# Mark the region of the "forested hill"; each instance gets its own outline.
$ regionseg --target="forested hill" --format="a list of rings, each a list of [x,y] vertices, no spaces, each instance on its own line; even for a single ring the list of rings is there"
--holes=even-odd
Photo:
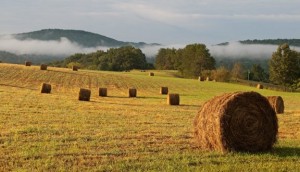
[[[116,40],[102,35],[85,31],[79,30],[73,30],[53,29],[44,29],[42,30],[25,33],[13,34],[13,35],[16,39],[23,40],[29,39],[38,40],[48,41],[53,40],[59,40],[63,37],[66,38],[72,42],[75,42],[85,47],[95,47],[99,46],[112,47],[119,47],[129,45],[131,45],[135,47],[142,47],[146,45],[160,45],[155,43],[151,44],[147,44],[143,42],[137,42],[139,43],[131,42],[125,42]]]
[[[252,40],[247,40],[239,41],[240,43],[245,44],[256,44],[273,45],[280,45],[286,43],[287,43],[291,46],[296,46],[300,47],[300,39],[267,39],[259,40],[256,39]],[[219,45],[221,45],[220,43]]]

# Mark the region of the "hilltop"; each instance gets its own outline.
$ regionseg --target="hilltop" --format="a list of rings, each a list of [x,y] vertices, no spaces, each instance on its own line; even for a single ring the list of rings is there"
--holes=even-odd
[[[129,45],[138,48],[157,46],[161,44],[156,43],[134,42],[129,42],[121,41],[105,36],[95,33],[79,30],[48,29],[45,29],[37,31],[23,33],[19,33],[10,35],[2,35],[2,38],[9,37],[9,41],[13,40],[9,45],[5,45],[7,42],[7,40],[2,40],[5,48],[9,47],[10,51],[4,48],[0,50],[0,60],[5,62],[16,63],[22,63],[26,60],[32,61],[37,64],[40,63],[47,63],[52,62],[57,60],[61,60],[75,53],[82,53],[79,51],[85,51],[89,49],[98,49],[99,47],[108,48],[127,46]],[[29,51],[28,48],[32,49],[38,53],[37,55],[35,52],[29,53],[19,53],[11,52],[12,49],[18,51],[18,47],[11,47],[13,46],[24,46],[23,50]],[[43,41],[43,44],[49,43],[49,48],[44,46],[44,51],[39,50],[37,47],[42,42],[33,42],[36,41]],[[72,49],[72,53],[67,54],[64,54],[64,50],[62,46],[66,46],[65,51],[68,53],[68,50]],[[56,53],[55,48],[60,47],[60,53]],[[48,50],[52,48],[54,50]]]
[[[49,41],[54,40],[58,41],[62,38],[66,38],[72,42],[75,42],[80,45],[86,47],[95,47],[99,46],[108,47],[119,47],[129,45],[131,45],[135,47],[139,47],[155,45],[160,45],[156,43],[148,44],[144,42],[137,42],[139,43],[131,42],[127,42],[121,41],[105,36],[95,33],[85,31],[81,30],[74,30],[52,29],[44,29],[42,30],[24,33],[13,34],[12,37],[13,35],[16,39],[23,40],[28,40],[26,39],[36,40]]]
[[[240,43],[244,45],[251,45],[255,44],[260,45],[280,45],[286,43],[287,43],[291,46],[293,46],[300,47],[300,39],[260,39],[262,40],[256,39],[252,40],[248,39],[247,40],[243,40],[237,41]],[[229,42],[223,42],[221,43],[215,45],[217,46],[226,46],[230,44]]]

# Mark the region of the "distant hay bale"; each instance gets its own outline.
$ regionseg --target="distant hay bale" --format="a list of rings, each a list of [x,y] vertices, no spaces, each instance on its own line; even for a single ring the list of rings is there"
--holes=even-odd
[[[204,77],[199,76],[198,79],[200,81],[205,81]]]
[[[99,96],[104,97],[108,96],[107,95],[107,88],[99,88]]]
[[[31,66],[33,64],[29,61],[25,61],[25,66]]]
[[[154,73],[153,72],[149,72],[149,76],[154,76]]]
[[[81,88],[79,92],[79,100],[82,101],[90,101],[91,91],[92,90],[86,89]]]
[[[47,93],[47,94],[51,93],[51,84],[43,83],[42,83],[41,88],[41,93]]]
[[[40,69],[41,70],[47,70],[47,65],[45,64],[41,64]]]
[[[79,67],[74,65],[73,67],[72,65],[72,70],[74,71],[78,71]]]
[[[278,130],[278,123],[276,114],[265,97],[255,92],[238,92],[234,93],[229,93],[214,98],[206,102],[199,111],[194,121],[195,137],[199,147],[206,150],[215,150],[223,152],[235,151],[250,152],[259,152],[271,150],[273,145],[276,141]]]
[[[179,105],[180,103],[180,99],[179,94],[168,94],[167,101],[168,104],[171,105]]]
[[[263,85],[259,84],[257,84],[257,88],[259,89],[263,89],[264,88]]]
[[[168,87],[161,87],[160,90],[160,94],[168,94]]]
[[[137,90],[134,88],[130,88],[129,91],[129,97],[137,97]]]
[[[277,114],[281,114],[284,113],[284,102],[281,96],[268,96],[267,98],[270,104],[274,110]]]

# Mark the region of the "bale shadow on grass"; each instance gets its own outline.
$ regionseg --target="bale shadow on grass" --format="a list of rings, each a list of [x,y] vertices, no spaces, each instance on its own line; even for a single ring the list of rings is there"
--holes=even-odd
[[[141,96],[136,98],[147,99],[167,99],[163,97],[152,97],[154,96],[150,97],[152,96],[147,97],[145,96]]]
[[[290,157],[294,156],[296,157],[300,157],[300,148],[296,147],[275,147],[272,152],[272,154],[276,155],[280,157]]]

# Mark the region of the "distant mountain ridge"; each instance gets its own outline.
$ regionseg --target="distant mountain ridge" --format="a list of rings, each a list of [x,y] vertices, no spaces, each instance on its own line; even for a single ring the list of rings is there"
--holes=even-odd
[[[252,44],[270,45],[280,45],[286,43],[287,43],[291,46],[295,46],[300,47],[300,39],[264,39],[260,40],[256,39],[252,40],[249,39],[247,40],[238,41],[239,43],[247,45]],[[231,44],[228,42],[222,42],[224,43],[215,44],[218,46],[225,46]]]
[[[149,44],[142,42],[134,43],[136,42],[126,42],[120,41],[98,34],[90,32],[79,30],[73,30],[53,29],[44,29],[42,30],[24,33],[13,34],[14,37],[19,40],[29,40],[27,39],[37,40],[48,41],[55,40],[59,41],[62,37],[66,38],[72,42],[75,42],[82,46],[87,47],[95,47],[99,46],[110,47],[119,47],[129,45],[139,48],[145,46],[154,46],[159,45],[161,44],[153,43]]]

